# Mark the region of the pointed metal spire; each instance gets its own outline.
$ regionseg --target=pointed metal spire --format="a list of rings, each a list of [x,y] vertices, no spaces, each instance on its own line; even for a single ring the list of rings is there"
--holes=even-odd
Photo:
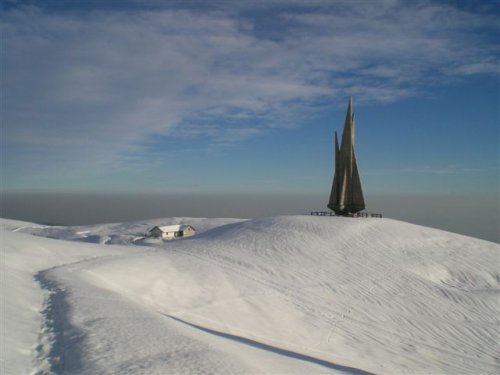
[[[353,107],[352,100],[352,96],[350,96],[349,99],[348,106],[346,114],[346,119],[345,124],[346,124],[351,121],[352,121],[353,113]]]
[[[340,188],[340,184],[339,186],[340,179],[338,178],[339,174],[339,168],[340,150],[338,140],[337,132],[335,130],[335,150],[334,155],[335,165],[334,178],[331,191],[329,202],[337,201],[339,200]],[[328,207],[330,207],[329,204]]]
[[[335,131],[335,172],[328,207],[334,211],[339,215],[346,215],[358,212],[365,208],[365,204],[354,151],[354,129],[355,127],[352,100],[352,95],[349,100],[340,148],[339,148],[337,134]]]

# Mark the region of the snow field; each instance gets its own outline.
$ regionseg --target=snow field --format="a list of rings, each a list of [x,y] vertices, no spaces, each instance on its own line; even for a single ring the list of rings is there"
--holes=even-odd
[[[199,230],[197,236],[176,241],[159,242],[153,247],[88,245],[5,232],[10,259],[5,263],[11,268],[37,253],[36,246],[42,246],[49,254],[50,261],[24,266],[19,279],[11,278],[12,291],[7,300],[27,289],[32,295],[22,296],[34,307],[29,315],[17,317],[20,322],[35,321],[41,304],[35,284],[25,285],[27,276],[57,264],[63,265],[38,274],[43,287],[60,291],[59,315],[45,312],[45,319],[51,314],[58,323],[44,322],[44,329],[52,327],[54,334],[44,357],[35,362],[40,373],[125,373],[129,374],[202,373],[336,373],[363,374],[370,373],[401,374],[406,373],[487,374],[499,372],[498,345],[500,341],[498,288],[500,245],[489,242],[388,219],[287,216],[246,221],[223,219],[209,223],[210,219],[184,219]],[[45,236],[59,236],[79,241],[84,235],[101,244],[100,238],[114,237],[116,243],[131,243],[128,239],[136,235],[140,227],[137,223],[71,228],[24,228],[18,231]],[[30,353],[34,326],[31,322],[25,338],[20,341],[10,332],[12,343]],[[10,353],[6,363],[24,363],[25,357]],[[179,222],[165,219],[151,221],[149,226]],[[9,320],[23,305],[6,314]],[[40,341],[50,336],[42,332]],[[66,339],[59,338],[61,332],[66,333]],[[74,262],[89,256],[96,258]]]
[[[51,346],[50,340],[51,332],[47,331],[39,337],[42,320],[41,312],[45,311],[47,307],[44,303],[48,296],[48,290],[44,293],[34,278],[38,271],[60,265],[84,260],[99,256],[107,256],[124,252],[135,252],[137,248],[100,247],[62,241],[53,240],[7,231],[0,227],[0,239],[2,250],[2,281],[1,285],[2,315],[0,319],[2,323],[1,340],[3,345],[0,351],[0,360],[5,374],[26,374],[31,372],[33,357],[36,353],[37,346],[42,350],[40,344]]]

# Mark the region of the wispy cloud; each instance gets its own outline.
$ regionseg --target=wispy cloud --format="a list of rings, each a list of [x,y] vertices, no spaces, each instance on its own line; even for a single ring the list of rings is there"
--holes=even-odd
[[[16,8],[4,12],[1,25],[5,48],[1,58],[4,72],[3,87],[5,94],[5,142],[10,146],[9,161],[21,168],[30,168],[34,158],[41,158],[65,169],[70,164],[88,169],[105,168],[127,160],[127,156],[141,150],[153,135],[174,136],[184,130],[185,135],[202,135],[221,143],[241,140],[261,133],[268,126],[290,125],[291,120],[311,111],[312,106],[354,94],[359,101],[390,102],[425,91],[428,85],[458,76],[474,74],[498,74],[498,48],[485,31],[498,31],[498,18],[489,15],[469,13],[449,6],[425,2],[411,3],[394,1],[364,2],[296,2],[292,4],[274,1],[270,5],[272,22],[265,23],[246,12],[251,5],[245,2],[228,10],[167,9],[141,10],[48,11],[32,7]],[[293,5],[304,10],[294,13]]]

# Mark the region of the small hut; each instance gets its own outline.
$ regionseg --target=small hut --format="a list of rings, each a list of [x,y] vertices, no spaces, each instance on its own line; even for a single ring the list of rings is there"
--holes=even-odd
[[[156,226],[149,231],[149,236],[153,237],[165,239],[172,239],[182,237],[186,237],[195,235],[196,231],[191,225],[183,224],[178,225],[162,226]]]

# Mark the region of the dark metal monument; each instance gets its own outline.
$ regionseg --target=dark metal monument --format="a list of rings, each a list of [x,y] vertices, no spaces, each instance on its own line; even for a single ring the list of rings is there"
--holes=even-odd
[[[352,98],[350,96],[340,147],[338,141],[337,132],[335,132],[335,169],[333,182],[329,201],[328,208],[334,211],[336,215],[347,216],[352,216],[365,209],[365,203],[361,186],[361,183],[357,166],[354,147],[354,139],[355,121],[352,106]]]
[[[337,216],[360,217],[369,217],[382,218],[382,214],[378,213],[373,213],[359,212],[365,209],[365,204],[358,170],[356,160],[354,146],[354,138],[355,122],[352,107],[352,98],[350,96],[340,147],[338,141],[337,132],[335,132],[335,166],[334,177],[331,191],[328,206],[333,212],[329,211],[314,211],[309,214],[316,216]]]

